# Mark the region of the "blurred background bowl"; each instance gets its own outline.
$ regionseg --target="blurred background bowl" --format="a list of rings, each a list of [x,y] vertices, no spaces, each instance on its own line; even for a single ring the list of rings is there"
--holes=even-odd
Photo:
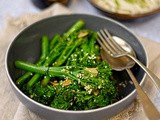
[[[96,8],[98,8],[96,9],[100,11],[107,16],[117,20],[124,21],[129,20],[133,20],[138,18],[142,18],[148,16],[153,15],[160,12],[160,7],[158,8],[156,8],[153,10],[146,12],[142,13],[144,12],[140,13],[132,14],[127,13],[129,14],[124,13],[126,14],[122,13],[120,13],[117,11],[114,12],[108,8],[106,8],[103,4],[99,4],[96,0],[87,0]]]
[[[124,71],[119,72],[113,71],[114,75],[119,81],[119,83],[126,81],[127,83],[126,87],[119,86],[119,92],[121,99],[117,102],[112,104],[105,107],[100,108],[91,110],[77,111],[61,110],[49,107],[39,103],[31,99],[27,96],[16,86],[15,82],[17,78],[21,75],[21,70],[15,68],[14,63],[15,60],[22,60],[30,62],[35,62],[39,58],[40,54],[40,49],[41,39],[42,35],[47,35],[50,39],[56,34],[61,34],[65,32],[69,28],[78,20],[81,19],[86,23],[85,28],[92,30],[97,31],[103,28],[107,28],[111,34],[116,35],[122,38],[128,42],[134,49],[138,59],[145,65],[147,65],[147,56],[143,46],[142,45],[135,35],[130,32],[127,28],[118,22],[108,18],[100,17],[92,15],[82,14],[73,14],[69,15],[61,15],[48,18],[44,19],[33,24],[29,26],[19,33],[15,39],[11,43],[6,54],[6,62],[5,60],[6,69],[9,80],[14,92],[21,102],[29,109],[33,112],[42,117],[48,120],[97,120],[106,119],[111,117],[117,114],[123,110],[130,105],[135,98],[136,94],[135,87],[129,83],[130,79],[127,73]],[[144,83],[145,75],[144,71],[136,65],[130,70],[132,70],[139,83],[142,85]]]
[[[44,9],[55,3],[59,3],[65,5],[66,5],[71,1],[67,0],[32,0],[33,4],[37,7],[41,9]]]

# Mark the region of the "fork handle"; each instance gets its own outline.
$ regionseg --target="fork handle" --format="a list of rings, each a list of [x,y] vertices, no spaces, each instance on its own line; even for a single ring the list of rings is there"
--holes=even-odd
[[[146,72],[153,82],[157,88],[159,91],[160,89],[160,79],[150,70],[145,66],[137,59],[133,56],[129,54],[126,55],[131,58],[133,60]]]
[[[138,83],[135,77],[130,69],[126,69],[135,86],[136,89],[140,100],[143,106],[143,108],[145,112],[145,113],[149,120],[160,120],[160,114],[159,112],[156,108],[152,102],[146,94]]]

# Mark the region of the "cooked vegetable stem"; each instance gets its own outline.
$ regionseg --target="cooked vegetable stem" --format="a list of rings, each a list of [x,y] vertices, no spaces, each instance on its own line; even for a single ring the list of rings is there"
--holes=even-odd
[[[18,78],[16,82],[18,86],[21,85],[20,89],[28,96],[34,100],[41,103],[55,108],[67,110],[84,110],[93,109],[106,106],[118,100],[118,92],[116,86],[116,81],[112,75],[112,70],[109,64],[102,60],[100,54],[100,46],[96,42],[96,38],[97,34],[93,31],[87,29],[83,29],[84,25],[84,21],[79,20],[69,29],[63,34],[58,34],[54,35],[50,42],[48,36],[42,36],[41,51],[41,55],[37,63],[33,63],[25,61],[19,60],[15,60],[15,67],[22,70],[27,72],[19,78]]]
[[[48,54],[48,49],[49,41],[47,37],[48,36],[42,36],[42,38],[41,43],[42,41],[41,48],[41,54],[40,58],[37,62],[36,65],[38,66],[42,65],[45,60],[45,59]],[[16,84],[20,87],[23,83],[27,82],[25,81],[27,80],[33,75],[32,72],[27,72],[25,73],[20,77],[17,79]],[[33,83],[32,81],[31,83]]]
[[[65,36],[68,37],[75,32],[81,29],[85,24],[83,20],[79,20],[66,32]]]

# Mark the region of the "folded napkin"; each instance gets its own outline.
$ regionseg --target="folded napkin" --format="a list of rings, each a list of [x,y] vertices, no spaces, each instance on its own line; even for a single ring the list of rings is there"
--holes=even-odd
[[[0,120],[42,120],[44,119],[40,118],[25,107],[17,98],[13,92],[9,84],[5,69],[5,53],[9,44],[20,31],[29,25],[36,21],[50,16],[62,14],[67,14],[71,13],[68,9],[63,6],[59,4],[55,4],[44,11],[34,14],[27,14],[23,16],[16,18],[10,17],[6,18],[6,25],[4,29],[0,32],[0,105]],[[148,54],[149,63],[149,67],[159,78],[160,76],[160,66],[159,68],[160,62],[160,52],[159,54],[160,48],[160,43],[157,43],[152,41],[145,38],[140,37],[139,39],[145,47]],[[110,119],[111,120],[122,120],[120,119],[127,120],[145,120],[147,119],[143,111],[142,106],[138,98],[139,97],[137,97],[130,106],[119,114]],[[144,89],[148,94],[150,98],[152,98],[153,102],[158,106],[158,104],[160,96],[156,95],[156,89],[153,84],[149,78],[145,79]]]

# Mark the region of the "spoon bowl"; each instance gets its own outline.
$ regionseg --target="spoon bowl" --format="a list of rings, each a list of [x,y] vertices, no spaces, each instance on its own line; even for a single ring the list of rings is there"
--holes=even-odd
[[[101,53],[102,59],[109,63],[112,67],[112,69],[118,70],[122,70],[125,69],[129,75],[132,80],[135,87],[139,96],[139,98],[141,101],[145,112],[147,117],[150,119],[148,120],[159,120],[160,118],[160,114],[159,112],[154,105],[150,99],[147,95],[143,90],[137,81],[137,80],[134,75],[130,69],[134,64],[133,60],[130,59],[129,56],[130,55],[134,57],[136,57],[134,52],[130,45],[125,42],[125,41],[118,37],[112,37],[106,29],[103,32],[102,30],[98,33],[99,37],[97,40],[102,47]],[[107,53],[109,54],[108,57],[103,55],[107,55]],[[114,57],[114,54],[118,56],[116,57]],[[124,56],[123,54],[129,54]],[[103,44],[104,42],[104,46]],[[114,65],[114,69],[113,67]],[[125,53],[126,52],[128,53]],[[119,57],[120,56],[122,57]]]
[[[105,52],[104,49],[101,49],[101,55],[103,60],[104,60],[111,65],[112,69],[116,70],[117,71],[121,71],[126,69],[127,68],[132,68],[135,64],[135,63],[132,59],[127,56],[123,56],[121,57],[115,58]],[[126,51],[133,56],[136,57],[136,55],[134,51],[130,45],[126,42],[120,38],[116,36],[112,36],[113,40],[117,43]]]
[[[108,30],[105,29],[98,32],[99,38],[97,38],[98,41],[101,46],[102,46],[106,53],[108,53],[111,57],[115,58],[128,57],[137,63],[147,74],[151,79],[159,91],[160,87],[160,79],[150,70],[142,63],[138,60],[132,51],[132,49],[129,44],[128,44],[123,40],[119,38],[118,39],[116,38],[119,42],[117,45],[117,41],[116,43],[115,38],[112,38],[112,37],[108,31]],[[127,69],[131,68],[130,63],[132,62],[124,60],[128,63],[124,64],[123,60],[121,60],[124,65],[125,66],[120,66],[120,67],[116,64],[117,65],[115,68],[116,70],[116,67],[118,66],[119,70]],[[114,61],[112,60],[114,59],[110,60],[110,61]],[[105,57],[104,60],[106,60]],[[112,64],[112,62],[109,63]],[[113,63],[112,67],[114,65]],[[114,67],[112,68],[114,69]]]

